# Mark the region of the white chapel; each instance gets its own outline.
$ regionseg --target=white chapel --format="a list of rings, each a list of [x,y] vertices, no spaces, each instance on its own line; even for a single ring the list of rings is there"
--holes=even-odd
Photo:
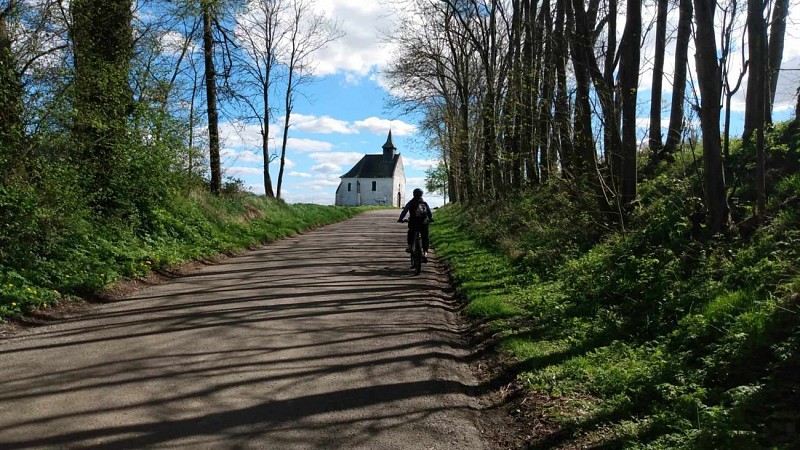
[[[389,205],[402,208],[405,202],[405,188],[406,182],[402,159],[392,141],[392,134],[390,129],[386,143],[382,146],[383,150],[382,154],[367,154],[345,174],[340,177],[341,181],[336,193],[335,206],[380,205]]]

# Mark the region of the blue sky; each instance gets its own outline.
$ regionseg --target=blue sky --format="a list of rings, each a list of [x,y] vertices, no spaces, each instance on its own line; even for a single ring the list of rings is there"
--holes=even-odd
[[[394,50],[384,37],[396,27],[396,15],[389,10],[389,4],[383,1],[343,0],[317,0],[317,10],[338,23],[343,36],[315,54],[315,82],[302,86],[292,115],[282,197],[289,202],[333,203],[340,175],[348,171],[365,153],[380,153],[390,128],[396,146],[403,157],[409,192],[416,187],[424,187],[425,170],[437,163],[437,154],[426,147],[416,128],[417,117],[400,115],[387,107],[388,90],[382,80],[381,71],[392,58]],[[224,175],[241,179],[249,189],[258,194],[264,194],[259,128],[225,121],[221,125]],[[789,69],[781,74],[775,114],[776,121],[788,119],[794,106],[796,89],[800,83],[800,41],[798,9],[792,8],[788,23],[783,67]],[[643,68],[640,76],[639,111],[640,137],[644,140],[647,132],[651,78],[650,64],[653,50],[652,33],[646,33],[643,48]],[[662,124],[666,125],[668,118],[674,42],[667,49],[665,73]],[[746,87],[746,78],[732,105],[733,135],[740,133]],[[280,127],[273,122],[271,132],[274,151],[280,148]],[[737,55],[731,59],[734,82],[742,63],[738,48]],[[427,193],[426,197],[433,206],[442,205],[443,198]],[[669,19],[669,29],[674,30],[678,11],[673,11]],[[277,180],[278,168],[275,162],[270,169],[274,187]],[[645,18],[653,15],[653,5],[647,4],[644,12]],[[694,49],[690,48],[690,69],[694,68]],[[618,30],[624,29],[624,15],[620,15]]]

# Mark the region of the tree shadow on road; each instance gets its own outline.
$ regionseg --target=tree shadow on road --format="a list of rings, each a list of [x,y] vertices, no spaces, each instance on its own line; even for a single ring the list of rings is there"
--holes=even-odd
[[[442,439],[436,426],[452,414],[475,414],[480,409],[476,397],[483,389],[462,372],[476,359],[453,317],[460,309],[444,279],[435,269],[414,278],[407,269],[407,257],[399,244],[405,238],[386,231],[374,234],[366,254],[360,239],[371,227],[358,225],[355,229],[326,231],[303,237],[303,243],[285,241],[172,280],[169,285],[156,285],[0,347],[0,359],[28,370],[0,367],[0,400],[8,410],[37,411],[29,414],[0,413],[0,447],[9,449],[39,447],[138,448],[152,446],[252,446],[255,441],[274,447],[351,447],[370,444],[388,431],[409,430]],[[72,404],[67,410],[55,410],[55,404]],[[47,359],[64,361],[47,367]]]

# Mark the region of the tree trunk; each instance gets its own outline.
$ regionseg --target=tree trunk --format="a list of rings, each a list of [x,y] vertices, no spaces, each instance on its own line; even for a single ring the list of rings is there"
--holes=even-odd
[[[583,8],[583,0],[573,0],[573,4],[568,10],[574,29],[568,31],[572,36],[570,43],[575,81],[575,109],[573,123],[575,154],[574,168],[575,172],[572,176],[577,179],[588,179],[590,175],[590,164],[594,159],[594,145],[591,124],[591,107],[590,100],[591,90],[589,69],[583,55],[585,51],[580,47],[585,45],[585,37],[581,31],[586,27],[581,27],[578,23],[576,7]]]
[[[569,98],[567,87],[567,65],[570,55],[569,45],[565,28],[571,30],[573,26],[567,26],[566,20],[572,20],[567,14],[570,0],[558,0],[556,4],[556,15],[554,27],[554,51],[556,62],[555,66],[556,76],[556,92],[554,112],[554,120],[559,142],[557,151],[560,155],[562,174],[573,174],[576,168],[571,129]]]
[[[459,110],[459,122],[457,128],[458,137],[457,142],[461,181],[461,191],[459,195],[460,200],[465,204],[467,204],[474,199],[474,186],[473,175],[470,169],[471,167],[469,132],[469,120],[468,93],[462,92],[459,99],[460,103]],[[462,90],[466,91],[465,86]]]
[[[483,56],[484,72],[486,79],[486,92],[483,113],[483,143],[486,192],[494,198],[498,198],[503,189],[500,170],[500,162],[497,149],[497,108],[498,102],[497,79],[497,55],[496,34],[497,6],[496,2],[491,2],[492,6],[489,12],[489,24],[487,46],[480,52]]]
[[[125,194],[117,182],[126,174],[120,172],[124,160],[123,147],[127,140],[128,118],[132,110],[133,100],[129,82],[130,64],[133,54],[132,7],[130,0],[101,1],[97,0],[74,0],[69,4],[73,20],[71,35],[73,41],[75,70],[73,135],[84,170],[83,178],[89,201],[98,211],[106,214],[117,211]]]
[[[621,43],[620,86],[622,93],[622,169],[621,200],[624,205],[628,204],[635,199],[637,191],[637,150],[638,144],[636,134],[636,116],[639,75],[641,31],[642,23],[641,4],[640,0],[628,0],[627,5],[626,23]]]
[[[197,94],[198,88],[197,71],[193,69],[192,87],[189,106],[188,129],[189,134],[188,139],[187,162],[188,175],[191,177],[194,172],[193,160],[194,154],[194,137],[195,115],[195,101]],[[196,68],[192,64],[192,69]]]
[[[522,18],[524,14],[520,0],[512,0],[512,18],[511,37],[507,57],[510,61],[511,70],[509,76],[509,89],[504,98],[503,115],[503,121],[505,128],[503,132],[507,157],[510,162],[510,170],[506,170],[508,179],[507,183],[515,190],[521,189],[524,178],[525,161],[528,157],[528,153],[522,153],[523,143],[526,139],[522,135],[522,123],[526,120],[525,101],[525,91],[523,79],[522,60]]]
[[[765,113],[766,93],[764,89],[768,69],[767,64],[767,37],[766,22],[763,17],[765,3],[761,0],[752,0],[747,3],[748,54],[749,62],[748,83],[746,93],[746,106],[744,122],[743,140],[746,146],[751,139],[753,132],[763,128]]]
[[[534,81],[534,72],[536,68],[536,62],[534,52],[535,2],[531,0],[524,0],[524,16],[523,20],[524,38],[522,46],[522,114],[520,150],[527,160],[526,173],[528,183],[532,183],[537,179],[536,168],[536,150],[533,126],[535,111],[536,87]]]
[[[5,169],[12,159],[7,153],[13,150],[21,138],[22,128],[21,114],[22,110],[22,83],[15,64],[11,38],[8,32],[8,16],[12,14],[18,3],[12,0],[0,14],[0,145],[2,149],[0,153],[0,169]],[[6,173],[2,171],[0,175],[5,177]]]
[[[572,0],[575,23],[575,34],[573,40],[578,44],[572,47],[573,66],[581,66],[580,70],[585,71],[594,84],[595,88],[595,94],[600,102],[603,118],[603,137],[606,161],[611,167],[614,190],[620,191],[623,177],[624,159],[620,126],[619,106],[615,100],[613,77],[614,63],[607,59],[606,64],[612,65],[605,68],[605,73],[601,73],[594,51],[596,17],[599,0],[591,0],[584,11],[584,0]],[[615,17],[608,17],[609,29],[616,29]],[[611,1],[609,6],[612,10],[616,10],[616,1]],[[607,52],[614,53],[614,49],[608,46]],[[614,39],[609,38],[609,42],[613,45]]]
[[[269,91],[268,86],[264,89],[263,94],[264,108],[262,138],[262,152],[264,168],[263,173],[265,191],[265,195],[270,198],[274,198],[275,194],[273,190],[269,168],[270,161],[269,150]],[[269,69],[266,74],[268,80],[271,74]]]
[[[657,159],[662,149],[661,118],[662,85],[666,43],[666,26],[667,18],[668,0],[657,0],[656,32],[655,37],[655,52],[651,94],[650,115],[649,146],[653,158]]]
[[[757,133],[756,140],[756,178],[756,212],[760,217],[764,214],[766,201],[764,131],[766,125],[769,82],[768,78],[769,74],[767,35],[766,22],[763,17],[764,8],[766,4],[759,0],[758,1],[750,0],[748,4],[748,17],[749,57],[750,61],[746,101],[744,145],[752,145],[750,139],[753,132]]]
[[[714,21],[716,2],[712,0],[694,0],[696,19],[696,59],[697,75],[701,97],[700,116],[702,132],[704,168],[704,188],[709,215],[708,220],[708,232],[713,235],[726,229],[729,222],[729,209],[727,204],[724,174],[721,151],[720,130],[720,120],[721,74],[718,61]]]
[[[554,65],[552,36],[549,34],[553,27],[550,4],[550,0],[542,0],[538,23],[540,39],[540,79],[537,84],[539,100],[536,107],[536,115],[531,119],[537,121],[537,139],[539,151],[538,178],[540,183],[546,182],[550,176],[553,164],[549,159],[549,152],[552,147],[550,120],[552,115],[554,84],[554,75],[552,69]]]
[[[211,179],[210,182],[210,189],[213,194],[219,195],[221,191],[221,169],[220,152],[219,129],[219,121],[217,105],[216,72],[214,62],[214,48],[212,24],[212,18],[209,1],[206,0],[202,1],[203,23],[204,23],[203,32],[206,94],[209,137],[209,155]]]
[[[282,183],[285,165],[285,161],[288,138],[288,133],[290,125],[290,117],[293,106],[292,95],[293,97],[293,63],[290,63],[285,101],[285,112],[283,132],[281,150],[279,170],[277,182],[276,198],[281,199]]]
[[[596,85],[601,84],[597,89],[604,96],[601,104],[603,115],[603,128],[604,136],[603,147],[604,157],[606,161],[614,171],[621,168],[620,149],[621,143],[619,133],[619,123],[614,101],[615,79],[617,62],[616,58],[617,46],[617,22],[618,0],[608,0],[607,41],[602,82],[596,81]],[[613,172],[617,183],[619,180],[620,172]]]
[[[783,57],[784,43],[789,6],[789,0],[775,0],[770,27],[768,58],[769,58],[769,100],[767,114],[767,119],[771,124],[771,119],[779,75]]]
[[[685,95],[688,61],[688,46],[691,35],[691,24],[693,13],[692,0],[680,0],[678,25],[675,56],[675,62],[669,126],[663,152],[669,154],[674,152],[681,140],[683,129]]]

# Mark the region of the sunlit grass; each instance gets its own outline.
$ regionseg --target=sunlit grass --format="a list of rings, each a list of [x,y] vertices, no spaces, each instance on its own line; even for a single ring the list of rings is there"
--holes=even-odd
[[[788,427],[776,434],[764,432],[773,423],[797,425],[800,416],[783,414],[800,400],[791,386],[792,371],[800,370],[800,304],[797,300],[798,247],[788,243],[800,242],[796,213],[781,211],[771,226],[773,233],[760,232],[751,242],[714,242],[707,249],[687,240],[683,215],[675,213],[673,203],[656,201],[642,213],[644,228],[629,230],[625,236],[610,236],[558,262],[550,253],[524,247],[546,241],[524,233],[542,233],[563,243],[569,240],[541,222],[522,232],[516,242],[511,234],[475,220],[469,210],[451,206],[439,211],[431,233],[438,253],[446,262],[468,315],[487,323],[496,347],[526,388],[552,399],[545,410],[549,420],[559,423],[568,431],[541,449],[561,444],[590,447],[668,449],[673,448],[758,448],[765,442],[783,443],[777,448],[790,448],[800,437]],[[475,217],[495,217],[498,213],[481,210]],[[650,195],[666,195],[661,184]],[[531,258],[547,258],[547,265]]]
[[[195,259],[208,258],[221,253],[234,253],[330,223],[346,219],[371,208],[338,207],[306,204],[290,205],[280,201],[243,193],[231,196],[218,197],[196,190],[184,195],[176,195],[166,207],[153,211],[148,224],[144,229],[136,230],[116,224],[90,223],[78,233],[61,240],[50,258],[41,260],[31,268],[21,269],[4,266],[0,261],[0,321],[68,300],[73,296],[92,294],[108,287],[120,279],[142,277],[152,271]]]

